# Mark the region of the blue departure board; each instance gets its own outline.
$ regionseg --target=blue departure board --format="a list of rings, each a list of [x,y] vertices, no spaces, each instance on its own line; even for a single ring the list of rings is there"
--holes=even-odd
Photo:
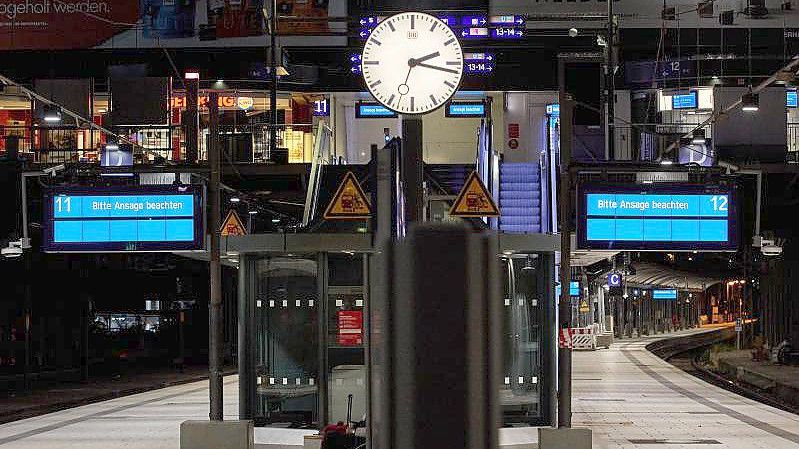
[[[786,93],[786,106],[789,108],[795,108],[799,107],[799,96],[796,90],[787,90]]]
[[[569,294],[573,297],[577,297],[581,296],[581,290],[579,281],[570,281]],[[560,297],[561,288],[560,285],[556,285],[556,297]]]
[[[672,109],[698,109],[698,95],[696,91],[692,91],[691,93],[685,94],[676,95],[672,96]]]
[[[652,293],[652,297],[656,300],[677,300],[677,289],[655,289]]]
[[[394,118],[398,116],[397,113],[378,103],[356,103],[356,118]]]
[[[486,104],[482,102],[458,102],[454,101],[446,104],[445,115],[446,117],[455,118],[478,118],[486,116]]]
[[[202,200],[201,192],[194,186],[181,186],[135,187],[126,186],[122,187],[59,187],[51,189],[45,196],[45,229],[44,250],[51,252],[178,251],[202,249],[204,240]]]
[[[653,185],[645,186],[628,185],[624,186],[581,186],[578,222],[578,243],[581,248],[590,249],[665,250],[701,250],[732,251],[737,249],[738,239],[737,213],[734,189],[727,187],[710,187],[698,185]]]

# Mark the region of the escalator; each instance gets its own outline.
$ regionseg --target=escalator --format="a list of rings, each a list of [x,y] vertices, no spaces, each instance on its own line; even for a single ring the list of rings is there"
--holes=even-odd
[[[508,233],[542,233],[541,171],[538,163],[512,163],[502,162],[500,166],[499,199],[499,206],[501,214],[499,221],[499,230]]]

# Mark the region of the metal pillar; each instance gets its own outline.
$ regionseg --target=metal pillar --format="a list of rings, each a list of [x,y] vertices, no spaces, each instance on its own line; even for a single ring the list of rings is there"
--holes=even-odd
[[[242,254],[239,259],[238,287],[238,362],[239,384],[239,419],[246,420],[251,420],[255,417],[256,391],[256,362],[255,357],[256,349],[255,300],[257,276],[255,270],[255,261],[253,256]]]
[[[317,404],[318,414],[318,421],[321,427],[329,423],[329,410],[328,397],[329,393],[328,384],[329,380],[328,357],[328,300],[327,296],[328,286],[328,276],[329,272],[327,260],[327,254],[322,252],[317,255],[317,291],[319,292],[318,305],[318,333],[319,337],[318,358],[318,400]]]
[[[561,293],[559,307],[559,328],[564,329],[571,328],[571,303],[570,290],[571,270],[570,263],[571,241],[571,184],[570,175],[573,102],[566,91],[566,68],[564,59],[558,60],[560,119],[561,140],[560,147],[560,184],[559,188],[560,200],[559,216],[561,223],[561,246],[560,275]],[[571,427],[571,378],[572,358],[571,350],[567,348],[560,348],[558,355],[558,427]]]
[[[412,223],[422,222],[424,209],[423,188],[423,137],[422,118],[418,115],[404,115],[402,119],[402,150],[401,175],[403,184],[405,209],[405,222],[407,227]]]
[[[277,0],[272,0],[271,4],[270,27],[270,77],[271,81],[270,100],[270,152],[269,156],[274,160],[276,156],[277,140],[277,128],[278,124],[277,117],[277,92],[278,88],[277,59],[277,36],[278,32],[277,5]]]
[[[606,160],[612,161],[616,159],[615,150],[615,32],[615,28],[613,8],[614,1],[607,1],[607,38],[605,52],[605,108]]]
[[[499,356],[501,303],[496,241],[485,234],[476,234],[461,225],[422,224],[411,227],[407,239],[389,248],[388,256],[393,261],[387,268],[387,287],[391,296],[403,306],[391,309],[391,330],[394,335],[389,357],[393,359],[387,382],[394,394],[385,406],[389,408],[391,431],[389,447],[406,449],[451,448],[476,449],[492,449],[498,447],[499,405],[497,390],[500,363]]]
[[[210,251],[209,276],[210,280],[209,341],[209,389],[210,411],[209,416],[211,420],[223,420],[223,386],[222,377],[223,327],[220,246],[220,194],[221,172],[218,139],[219,120],[218,101],[218,96],[217,92],[210,92],[208,101],[209,119],[208,159],[210,168],[208,225],[210,236]]]
[[[541,390],[542,418],[549,424],[554,426],[556,422],[556,413],[558,404],[557,385],[558,365],[557,367],[558,335],[557,306],[555,302],[545,301],[542,317],[544,325],[542,339],[542,349],[541,353],[543,385],[546,387]],[[552,298],[555,293],[553,284],[555,265],[555,256],[553,252],[539,255],[541,261],[538,279],[538,294],[540,298]]]
[[[184,130],[186,146],[185,161],[188,163],[197,163],[199,156],[198,146],[199,132],[199,108],[198,104],[199,88],[199,78],[184,78],[186,94],[186,110],[182,119]]]
[[[390,145],[378,151],[377,145],[372,145],[372,158],[376,163],[376,191],[373,195],[373,203],[376,207],[377,222],[374,237],[375,252],[367,256],[369,261],[369,297],[367,303],[367,330],[368,334],[366,358],[368,366],[368,391],[367,414],[370,420],[367,439],[370,449],[390,449],[392,428],[389,422],[390,416],[388,404],[393,403],[392,389],[388,386],[386,380],[390,377],[392,359],[389,355],[392,333],[390,327],[391,304],[390,285],[387,281],[387,273],[391,270],[390,265],[391,261],[386,254],[386,246],[397,239],[395,209],[396,163],[396,145]]]

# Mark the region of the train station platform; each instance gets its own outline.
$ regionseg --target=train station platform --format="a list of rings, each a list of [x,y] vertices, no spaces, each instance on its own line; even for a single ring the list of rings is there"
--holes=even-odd
[[[754,361],[750,350],[722,352],[712,356],[712,362],[718,371],[726,377],[765,391],[794,407],[799,407],[799,366],[790,366],[782,365],[769,361]]]
[[[732,449],[785,449],[799,447],[799,416],[761,404],[706,383],[678,369],[649,352],[646,347],[649,343],[674,336],[695,334],[704,330],[691,330],[663,336],[624,340],[607,349],[574,353],[573,424],[594,430],[594,448],[677,448],[716,447]],[[179,423],[189,419],[207,419],[207,382],[197,382],[129,396],[0,425],[0,449],[78,448],[83,449],[174,449],[179,447]],[[288,449],[301,447],[303,436],[312,430],[261,428],[256,431],[256,446],[262,449]],[[500,437],[501,447],[508,449],[531,449],[536,447],[537,432],[535,428],[503,428]],[[237,413],[237,376],[230,376],[225,379],[225,417],[233,420]]]

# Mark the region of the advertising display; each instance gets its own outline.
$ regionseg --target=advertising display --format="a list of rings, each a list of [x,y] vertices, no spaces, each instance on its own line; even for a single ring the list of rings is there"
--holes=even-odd
[[[728,26],[760,28],[796,28],[799,24],[799,16],[795,13],[796,1],[791,8],[791,1],[773,0],[750,1],[742,0],[668,0],[668,2],[649,0],[615,0],[613,6],[620,28],[704,28],[722,28],[719,16],[732,13],[732,23]],[[607,25],[602,21],[589,16],[599,16],[607,13],[607,0],[489,0],[489,10],[491,15],[514,14],[523,14],[536,17],[535,28],[564,28],[564,23],[577,28],[601,29]],[[563,15],[583,16],[584,20],[577,18],[564,22]],[[553,16],[553,20],[546,20],[546,16]]]
[[[577,227],[578,247],[582,249],[631,250],[686,250],[735,251],[738,245],[738,211],[735,192],[732,187],[719,186],[665,184],[646,185],[582,185],[578,191],[578,214]]]
[[[123,186],[119,187],[53,187],[45,194],[44,223],[44,252],[111,252],[128,251],[137,252],[202,250],[204,241],[204,217],[201,191],[195,186],[142,186],[136,187]]]
[[[229,46],[263,46],[265,31],[263,15],[264,0],[0,0],[0,50],[9,50],[115,48],[202,47]],[[347,4],[345,0],[317,1],[281,0],[277,6],[283,16],[322,18],[346,15]],[[280,35],[329,35],[335,31],[329,21],[281,20]]]

